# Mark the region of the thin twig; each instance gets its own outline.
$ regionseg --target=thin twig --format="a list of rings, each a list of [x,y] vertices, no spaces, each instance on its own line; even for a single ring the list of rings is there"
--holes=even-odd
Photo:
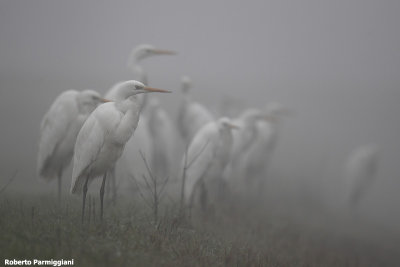
[[[4,186],[0,189],[0,195],[4,190],[5,192],[5,190],[11,183],[15,178],[18,172],[18,170],[15,170],[14,173]]]
[[[190,168],[190,167],[197,159],[203,152],[209,143],[210,141],[208,140],[207,142],[200,151],[187,166],[185,166],[186,169]],[[187,155],[187,152],[186,153]]]
[[[154,194],[153,190],[151,186],[147,180],[146,176],[145,176],[143,173],[142,178],[145,182],[147,187],[147,190],[151,192],[151,194]]]
[[[145,164],[147,170],[149,174],[151,179],[154,181],[154,178],[152,173],[150,169],[146,159],[145,159],[144,155],[140,149],[139,152]]]
[[[144,201],[146,205],[147,205],[151,208],[152,208],[152,204],[149,202],[148,201],[143,194],[140,188],[140,186],[138,182],[134,176],[132,175],[130,176],[131,178],[135,183],[138,189],[139,194]]]
[[[164,190],[167,183],[168,183],[169,177],[168,175],[165,180],[164,181],[164,182],[161,186],[161,188],[159,192],[160,196]]]

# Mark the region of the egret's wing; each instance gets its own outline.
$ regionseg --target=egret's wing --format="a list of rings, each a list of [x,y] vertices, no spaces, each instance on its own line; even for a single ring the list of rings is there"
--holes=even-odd
[[[178,114],[176,120],[177,127],[182,137],[186,139],[187,135],[185,124],[185,118],[187,111],[188,103],[184,102],[179,108],[178,110]]]
[[[48,164],[55,151],[67,134],[67,132],[72,123],[77,119],[78,114],[76,100],[75,101],[76,91],[71,90],[63,93],[56,99],[42,120],[40,130],[40,137],[38,155],[37,169],[39,174],[47,179],[49,175],[51,175]]]
[[[173,126],[173,123],[171,117],[163,110],[160,114],[160,121],[162,125],[161,128],[164,134],[163,133],[161,137],[164,139],[162,141],[165,146],[164,148],[166,153],[170,154],[170,161],[172,161],[173,162],[176,158],[177,154],[176,147],[177,140],[176,138],[177,134],[176,130]]]
[[[138,125],[133,134],[126,144],[123,154],[124,161],[126,162],[127,171],[130,175],[134,175],[136,177],[141,177],[142,174],[147,174],[147,170],[145,166],[144,162],[140,154],[140,150],[142,152],[146,160],[149,160],[152,150],[152,141],[150,138],[148,127],[148,122],[147,118],[142,114],[138,124]],[[130,179],[127,184],[131,184],[132,182]]]
[[[85,122],[80,131],[77,138],[74,151],[74,162],[71,187],[71,193],[75,193],[81,190],[86,178],[86,176],[90,174],[90,169],[92,165],[96,160],[104,145],[107,138],[117,126],[121,119],[121,115],[117,111],[112,108],[113,103],[108,103],[99,106],[88,118]]]
[[[187,132],[189,136],[189,141],[203,126],[212,121],[214,121],[214,118],[212,114],[202,105],[196,102],[192,102],[188,107],[187,111],[187,115],[185,117],[184,124],[188,129],[185,131]]]

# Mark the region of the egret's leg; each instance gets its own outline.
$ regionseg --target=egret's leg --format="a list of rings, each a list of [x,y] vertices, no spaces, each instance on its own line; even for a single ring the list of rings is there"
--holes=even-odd
[[[116,172],[115,165],[111,170],[112,175],[111,180],[112,197],[112,202],[115,207],[116,201],[117,190],[116,185]]]
[[[85,206],[86,196],[88,189],[88,182],[89,178],[88,176],[83,187],[83,195],[82,210],[82,217],[81,219],[83,224],[84,220],[84,216]]]
[[[89,212],[88,220],[89,225],[91,220],[92,206],[91,196],[89,193],[89,211],[88,214]]]
[[[107,173],[108,172],[106,172],[103,177],[102,183],[100,191],[100,205],[101,203],[100,212],[100,218],[102,221],[103,217],[103,206],[104,192],[105,184]]]

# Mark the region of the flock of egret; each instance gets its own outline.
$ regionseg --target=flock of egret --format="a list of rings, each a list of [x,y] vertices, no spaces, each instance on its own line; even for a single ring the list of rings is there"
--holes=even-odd
[[[269,164],[279,136],[279,123],[285,115],[289,115],[291,111],[278,103],[270,103],[263,109],[248,108],[244,110],[235,118],[223,117],[227,114],[216,115],[202,104],[192,99],[190,92],[192,85],[190,78],[185,76],[181,79],[182,89],[182,99],[176,119],[171,118],[156,98],[147,99],[146,94],[151,92],[166,93],[170,91],[148,87],[147,75],[139,63],[146,58],[155,55],[174,55],[172,51],[157,49],[150,45],[140,45],[133,49],[128,61],[128,67],[132,70],[136,80],[130,80],[117,83],[102,97],[96,91],[88,90],[80,92],[72,90],[67,91],[58,96],[44,117],[41,124],[37,166],[38,175],[47,180],[58,178],[58,194],[60,199],[62,174],[73,158],[71,193],[76,194],[82,193],[82,222],[84,218],[86,195],[90,184],[95,178],[102,177],[100,193],[100,215],[103,216],[103,201],[107,176],[113,183],[113,193],[116,194],[116,184],[124,184],[121,169],[132,175],[137,175],[138,170],[143,169],[143,162],[139,155],[146,155],[155,176],[164,177],[175,175],[179,177],[181,200],[188,208],[198,208],[202,212],[213,210],[215,204],[229,192],[245,194],[262,194]],[[351,186],[351,201],[356,202],[363,194],[375,171],[376,149],[364,149],[353,157],[349,162],[349,172],[355,181]],[[176,161],[179,144],[184,149]],[[178,176],[176,169],[182,170],[183,174]]]

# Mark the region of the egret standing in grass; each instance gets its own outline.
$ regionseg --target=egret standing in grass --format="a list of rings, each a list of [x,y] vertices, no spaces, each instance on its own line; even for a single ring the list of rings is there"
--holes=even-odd
[[[140,162],[139,150],[143,152],[145,155],[149,155],[151,150],[152,151],[147,119],[145,114],[143,114],[145,110],[147,99],[146,94],[137,96],[141,103],[140,107],[143,112],[137,126],[136,133],[137,138],[130,140],[127,145],[126,152],[129,155],[124,155],[123,157],[128,169],[129,175],[133,175],[132,166],[132,160],[136,160],[136,163],[134,167],[143,166]],[[148,80],[146,72],[139,63],[143,60],[150,57],[160,55],[175,55],[176,52],[168,50],[156,48],[155,46],[147,44],[142,44],[133,48],[127,60],[127,67],[133,74],[135,79],[147,85],[148,85]],[[115,204],[116,192],[116,171],[114,166],[109,172],[110,174],[113,187],[113,201]],[[105,95],[107,99],[115,100],[118,89],[118,84],[109,89]],[[134,168],[137,169],[144,169],[142,168]]]
[[[125,144],[131,137],[138,124],[141,104],[138,100],[137,95],[142,93],[157,92],[165,93],[169,91],[147,87],[139,81],[131,80],[119,83],[115,96],[115,102],[107,103],[98,107],[92,113],[88,118],[79,132],[75,146],[74,161],[71,188],[71,193],[83,193],[82,210],[82,223],[84,218],[85,204],[86,196],[89,182],[102,175],[103,177],[100,193],[100,217],[103,218],[103,207],[104,189],[107,171],[111,169],[123,152]]]
[[[68,90],[59,95],[53,103],[43,118],[41,123],[40,132],[40,137],[37,161],[37,169],[38,175],[48,181],[57,178],[58,182],[58,196],[59,202],[61,197],[61,180],[63,171],[69,164],[72,158],[75,142],[80,129],[89,115],[96,107],[100,102],[107,102],[98,93],[92,90],[85,90],[81,92],[74,90]]]
[[[256,134],[255,139],[252,143],[250,148],[243,154],[243,167],[245,171],[244,179],[247,179],[246,183],[249,188],[253,187],[254,191],[247,192],[251,194],[256,193],[260,195],[262,194],[264,189],[268,168],[278,141],[280,127],[279,123],[283,116],[292,114],[292,111],[277,102],[268,103],[264,111],[265,120],[258,120],[256,123]]]
[[[183,186],[185,202],[189,205],[190,208],[200,206],[202,212],[213,211],[213,206],[209,204],[216,202],[221,195],[224,189],[224,183],[222,178],[222,174],[229,160],[232,143],[232,137],[231,130],[238,127],[233,125],[228,118],[220,118],[219,120],[209,123],[201,128],[192,141],[189,147],[184,161],[186,170],[184,177]]]
[[[239,129],[232,132],[233,140],[231,157],[228,165],[225,172],[224,177],[230,185],[232,190],[239,190],[243,188],[243,183],[245,174],[244,157],[256,139],[257,126],[256,124],[258,120],[269,119],[259,110],[254,108],[250,108],[243,111],[236,119],[232,120],[233,124],[239,127]]]

